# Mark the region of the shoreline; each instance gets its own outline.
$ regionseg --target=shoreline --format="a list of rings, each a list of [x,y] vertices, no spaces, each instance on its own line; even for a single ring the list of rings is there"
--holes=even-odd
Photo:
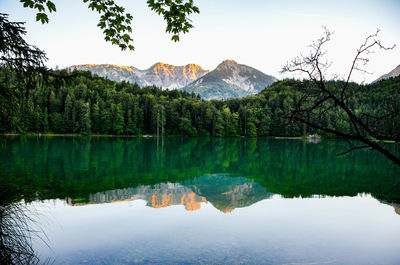
[[[52,133],[8,133],[2,133],[1,136],[27,136],[46,137],[156,137],[158,136],[148,135],[123,135],[103,134],[80,134],[68,133],[64,134]]]
[[[68,133],[64,134],[50,133],[38,133],[40,134],[34,133],[1,133],[0,136],[26,136],[33,137],[31,136],[42,137],[130,137],[145,138],[168,137],[188,137],[192,138],[207,137],[213,137],[211,136],[196,136],[176,135],[166,135],[162,136],[152,135],[125,135],[103,134],[78,134]],[[280,136],[265,136],[261,137],[246,137],[250,139],[262,138],[285,139],[307,139],[307,136],[292,136],[288,137]],[[217,138],[247,138],[244,136],[239,136],[235,137],[229,136],[231,137],[214,137]]]
[[[130,138],[146,138],[169,137],[187,137],[194,138],[211,137],[213,136],[197,136],[175,135],[166,135],[162,136],[150,135],[124,135],[102,134],[77,134],[69,133],[65,134],[49,133],[0,133],[0,136],[5,136],[7,137],[12,136],[45,137],[108,137],[125,138],[123,137]],[[231,137],[213,137],[215,138],[246,138],[251,139],[264,138],[288,140],[306,140],[312,142],[316,140],[318,141],[323,140],[332,140],[330,139],[340,140],[340,138],[336,138],[324,137],[316,138],[308,136],[271,136],[255,137],[251,137],[239,136],[235,137],[229,136]],[[377,142],[381,142],[389,144],[396,144],[396,142],[391,140],[377,140]]]

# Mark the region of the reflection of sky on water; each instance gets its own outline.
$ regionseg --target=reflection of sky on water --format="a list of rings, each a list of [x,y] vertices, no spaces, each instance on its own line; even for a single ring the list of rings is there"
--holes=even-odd
[[[221,263],[280,264],[296,262],[301,263],[356,264],[396,264],[400,259],[398,248],[400,241],[400,219],[391,206],[382,204],[371,196],[311,198],[303,199],[285,199],[276,195],[268,199],[262,200],[248,207],[236,209],[229,214],[225,214],[217,209],[211,204],[203,202],[199,211],[186,211],[184,206],[179,205],[162,208],[154,208],[147,206],[147,202],[142,200],[74,207],[61,200],[34,203],[38,209],[45,208],[46,215],[51,216],[47,220],[45,230],[49,238],[54,254],[44,247],[40,248],[43,254],[55,257],[55,264],[95,263],[99,262],[115,264],[138,263],[160,264],[199,263]]]

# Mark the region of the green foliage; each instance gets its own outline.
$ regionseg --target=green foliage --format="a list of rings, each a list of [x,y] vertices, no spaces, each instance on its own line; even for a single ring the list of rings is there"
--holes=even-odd
[[[97,11],[100,15],[101,14],[99,23],[96,25],[101,29],[102,29],[105,36],[105,40],[110,42],[114,45],[118,45],[122,50],[128,49],[130,50],[134,50],[134,46],[130,44],[133,40],[130,34],[132,31],[131,24],[133,17],[130,13],[125,13],[125,8],[116,4],[114,1],[106,0],[101,1],[93,0],[83,0],[84,3],[88,3],[88,7],[93,11]]]
[[[247,136],[250,137],[257,137],[257,128],[253,122],[248,122],[247,125]]]
[[[103,32],[105,40],[112,43],[112,45],[116,45],[122,50],[135,50],[132,44],[133,40],[131,35],[132,31],[131,25],[133,18],[131,14],[126,12],[124,7],[117,5],[115,1],[111,0],[83,0],[83,2],[88,4],[88,8],[99,13],[100,15],[99,23],[97,25]],[[167,1],[161,0],[148,0],[147,3],[150,8],[158,14],[162,15],[167,24],[166,32],[172,33],[172,41],[179,41],[179,34],[188,32],[193,26],[188,16],[193,13],[199,13],[199,8],[194,5],[193,0],[171,0]],[[49,22],[48,14],[56,11],[56,6],[51,0],[20,0],[24,7],[33,9],[37,11],[36,16],[36,21],[39,21],[43,24]]]
[[[52,1],[46,0],[20,0],[24,7],[28,7],[38,11],[36,15],[36,21],[40,21],[42,24],[47,23],[49,22],[48,15],[45,13],[47,12],[51,13],[56,11],[56,7],[54,3]]]
[[[21,76],[23,73],[25,78],[26,79],[32,78],[33,73],[34,75],[39,76],[44,63],[47,59],[45,53],[36,47],[27,43],[23,38],[26,33],[24,23],[18,22],[9,22],[7,14],[0,13],[0,65],[2,74],[1,79],[2,89],[1,94],[8,96],[11,95],[5,95],[12,92],[5,86],[7,83],[7,75],[13,75],[17,74]],[[10,70],[14,71],[13,73],[9,72]]]
[[[158,14],[163,16],[164,19],[167,23],[166,32],[173,34],[171,39],[176,42],[180,40],[179,33],[187,33],[193,26],[190,19],[186,17],[193,13],[198,13],[200,12],[198,7],[194,6],[193,0],[174,0],[176,1],[168,0],[148,0],[147,3],[150,8]]]
[[[8,130],[17,131],[34,130],[32,123],[35,119],[33,111],[34,107],[30,98],[30,93],[44,78],[46,71],[44,63],[47,59],[45,53],[36,47],[27,43],[23,37],[26,33],[22,23],[8,21],[8,15],[0,13],[0,123],[4,125],[7,124]],[[36,112],[36,119],[42,114]]]
[[[117,103],[119,104],[111,104],[112,125],[112,133],[118,135],[123,134],[124,130],[124,121],[121,103]]]

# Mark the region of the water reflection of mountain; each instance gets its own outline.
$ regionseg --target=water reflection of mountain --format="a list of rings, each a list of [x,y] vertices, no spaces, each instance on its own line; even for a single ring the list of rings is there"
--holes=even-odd
[[[89,195],[89,200],[84,202],[68,198],[67,202],[72,205],[77,206],[106,203],[113,203],[136,200],[145,200],[148,206],[155,208],[162,208],[175,205],[184,205],[186,210],[191,211],[200,210],[202,202],[210,203],[219,210],[223,212],[228,213],[237,208],[249,206],[259,201],[270,197],[272,194],[268,193],[262,186],[245,178],[237,177],[231,177],[224,174],[216,174],[212,175],[205,175],[186,182],[182,184],[178,183],[162,183],[151,186],[141,185],[135,188],[120,189],[94,193]]]
[[[175,205],[184,205],[186,210],[191,211],[201,209],[201,202],[207,202],[205,198],[197,195],[189,188],[177,183],[162,183],[152,186],[143,186],[141,185],[135,188],[120,189],[94,193],[89,195],[89,200],[86,202],[80,202],[70,198],[67,199],[67,202],[72,205],[77,206],[106,203],[114,203],[137,200],[145,200],[148,206],[155,208],[162,208]]]
[[[219,210],[225,212],[230,212],[236,208],[246,207],[264,199],[266,199],[272,196],[272,194],[266,191],[266,189],[256,182],[240,177],[232,177],[225,174],[216,174],[212,175],[205,175],[187,182],[196,194],[203,196]]]

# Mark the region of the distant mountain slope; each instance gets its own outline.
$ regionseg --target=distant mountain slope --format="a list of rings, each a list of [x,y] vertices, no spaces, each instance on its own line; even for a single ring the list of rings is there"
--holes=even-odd
[[[182,89],[189,92],[193,92],[200,95],[203,99],[225,99],[233,97],[237,98],[257,93],[278,80],[274,77],[263,73],[251,67],[240,64],[232,60],[225,60],[214,70],[208,73]]]
[[[383,75],[371,83],[379,82],[378,81],[391,78],[391,77],[395,77],[400,76],[400,65],[397,66],[397,67],[390,72],[386,74]]]
[[[178,89],[187,85],[205,74],[210,72],[197,65],[191,64],[183,66],[177,66],[161,63],[157,63],[145,70],[141,70],[131,66],[121,66],[109,64],[102,64],[98,65],[94,64],[78,65],[74,65],[66,69],[73,70],[75,69],[85,71],[89,71],[102,77],[105,77],[111,80],[120,82],[124,81],[132,83],[136,83],[140,86],[147,86],[154,85],[166,89]]]
[[[88,71],[99,76],[107,78],[114,81],[120,82],[124,81],[132,83],[136,83],[140,86],[144,86],[143,85],[138,75],[139,70],[133,67],[115,65],[111,64],[87,64],[83,65],[74,65],[66,69],[70,71],[77,70],[84,71]]]

